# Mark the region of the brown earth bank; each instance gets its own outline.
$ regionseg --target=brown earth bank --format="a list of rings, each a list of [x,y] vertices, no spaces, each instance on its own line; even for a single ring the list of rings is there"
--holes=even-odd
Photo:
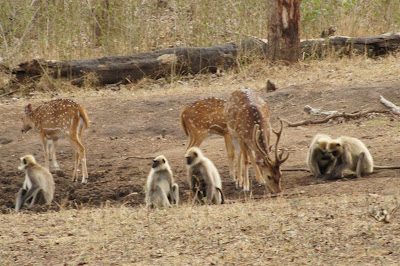
[[[232,90],[211,93],[202,91],[198,93],[194,91],[158,94],[154,92],[138,96],[129,91],[105,92],[101,91],[87,95],[79,92],[61,96],[72,99],[86,107],[92,127],[83,134],[83,143],[87,149],[88,184],[75,183],[71,182],[73,166],[73,150],[66,140],[60,141],[57,154],[62,171],[53,172],[56,185],[56,193],[51,209],[89,207],[103,206],[108,201],[113,205],[137,206],[145,203],[143,188],[154,157],[161,154],[165,155],[169,161],[176,180],[180,187],[181,201],[188,201],[188,191],[184,155],[187,139],[180,126],[179,114],[184,106],[196,100],[211,96],[227,99]],[[292,122],[312,118],[302,110],[307,105],[326,110],[335,110],[349,112],[364,110],[386,110],[379,102],[380,95],[395,103],[400,103],[400,82],[374,84],[370,86],[338,88],[331,84],[323,83],[291,86],[269,93],[258,91],[270,107],[273,128],[279,128],[278,117]],[[326,124],[284,128],[280,146],[290,151],[290,158],[284,163],[283,168],[306,167],[305,163],[308,146],[315,134],[324,133],[336,137],[344,135],[360,138],[369,148],[377,165],[400,165],[398,149],[400,128],[398,118],[390,115],[373,114],[367,117],[351,121],[342,120],[330,122]],[[34,107],[51,98],[42,96],[30,99],[3,100],[0,106],[0,212],[5,213],[10,212],[17,193],[24,180],[24,174],[17,169],[20,157],[26,154],[33,154],[39,163],[44,164],[43,150],[38,133],[33,130],[25,134],[21,133],[21,118],[26,104],[31,103]],[[307,199],[324,195],[360,194],[370,193],[391,194],[400,186],[400,170],[381,170],[371,175],[357,179],[344,179],[337,181],[326,181],[314,179],[308,172],[283,172],[282,183],[285,196],[300,193]],[[269,190],[261,186],[252,178],[251,194],[247,195],[237,190],[229,175],[227,159],[222,136],[210,135],[201,146],[205,155],[215,163],[221,175],[225,197],[229,202],[242,201],[249,197],[257,199],[270,197]],[[39,211],[48,209],[39,207],[32,210]]]

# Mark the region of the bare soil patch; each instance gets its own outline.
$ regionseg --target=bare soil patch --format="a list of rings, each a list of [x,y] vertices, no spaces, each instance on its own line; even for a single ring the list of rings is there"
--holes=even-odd
[[[101,97],[94,95],[82,97],[78,94],[70,98],[84,105],[88,111],[92,127],[84,133],[83,142],[87,149],[89,184],[73,183],[71,179],[73,164],[73,152],[67,141],[61,141],[57,153],[62,172],[53,172],[56,184],[55,202],[50,209],[57,210],[61,207],[102,206],[109,200],[113,206],[123,204],[134,206],[145,203],[143,189],[151,164],[151,158],[163,153],[169,160],[175,177],[180,187],[182,201],[187,201],[187,190],[186,171],[183,157],[187,140],[180,126],[179,113],[185,105],[201,98],[212,96],[226,99],[231,91],[212,93],[179,93],[172,95],[133,96],[127,92],[103,93]],[[381,84],[365,87],[337,88],[321,83],[286,87],[271,93],[258,92],[270,105],[273,127],[278,127],[278,116],[290,121],[296,121],[311,117],[303,111],[303,107],[307,104],[317,108],[350,112],[371,109],[386,110],[379,102],[379,94],[396,103],[400,102],[399,83]],[[347,135],[359,138],[369,147],[377,165],[392,165],[399,164],[399,155],[397,151],[399,129],[398,120],[386,115],[377,115],[357,120],[336,122],[293,128],[285,127],[281,141],[281,146],[290,149],[290,156],[284,167],[304,167],[308,146],[315,133],[325,133],[335,137],[342,135]],[[27,103],[32,103],[34,107],[46,99],[35,99],[4,102],[0,107],[0,155],[2,159],[0,165],[0,211],[7,214],[12,207],[15,196],[24,179],[23,173],[17,170],[18,158],[26,154],[33,154],[42,165],[44,160],[42,147],[37,133],[33,131],[23,135],[20,131],[20,118]],[[359,193],[391,193],[394,183],[398,184],[399,170],[382,170],[367,177],[350,180],[344,179],[333,183],[314,179],[308,172],[284,172],[282,187],[286,193],[304,192],[304,197],[312,197],[329,194],[335,195]],[[213,160],[221,174],[225,196],[230,201],[242,200],[247,197],[243,192],[235,190],[234,185],[229,176],[226,154],[222,137],[211,135],[203,143],[201,147],[206,155]],[[269,190],[260,186],[253,179],[251,196],[255,198],[269,197]],[[166,133],[165,139],[160,136],[164,129]]]

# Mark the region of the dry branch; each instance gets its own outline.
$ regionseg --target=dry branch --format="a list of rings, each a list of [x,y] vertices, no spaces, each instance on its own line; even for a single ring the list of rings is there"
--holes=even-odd
[[[317,124],[321,124],[326,123],[332,119],[341,118],[350,119],[354,119],[362,117],[372,113],[386,113],[386,114],[390,113],[390,111],[372,110],[368,111],[361,111],[354,113],[349,114],[344,112],[342,113],[334,113],[322,119],[318,120],[305,120],[298,122],[290,122],[284,119],[279,118],[279,119],[288,124],[289,127],[295,127],[304,125]]]
[[[238,60],[251,57],[263,59],[267,58],[268,44],[259,38],[253,38],[237,42],[233,42],[217,46],[207,47],[182,47],[137,54],[128,56],[114,56],[83,60],[68,60],[60,61],[39,59],[21,63],[18,67],[12,70],[18,81],[34,81],[45,75],[56,78],[64,78],[70,80],[73,85],[82,85],[88,74],[93,73],[98,79],[99,85],[114,84],[119,82],[126,83],[137,81],[145,77],[156,79],[173,74],[193,74],[209,72],[214,73],[218,70],[231,68],[237,65]],[[322,56],[331,51],[343,54],[363,53],[372,56],[381,55],[398,49],[400,45],[400,33],[389,33],[373,37],[357,38],[339,36],[327,38],[302,40],[300,44],[304,57],[313,56]]]
[[[304,107],[304,111],[308,113],[308,114],[315,115],[326,115],[328,116],[334,114],[339,114],[339,112],[337,111],[322,111],[321,109],[317,109],[310,107],[312,106],[307,105]]]
[[[147,160],[149,159],[153,159],[157,156],[129,156],[125,158],[124,159],[124,160],[133,159],[143,159]]]
[[[400,115],[400,107],[397,106],[391,102],[387,100],[382,96],[380,96],[380,102],[384,105],[392,111],[390,112],[392,112],[397,115]]]

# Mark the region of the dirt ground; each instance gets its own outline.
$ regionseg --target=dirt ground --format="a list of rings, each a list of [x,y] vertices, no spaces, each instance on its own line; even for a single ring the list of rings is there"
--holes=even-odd
[[[67,97],[85,106],[91,122],[91,128],[84,133],[83,142],[87,150],[88,184],[72,183],[73,155],[72,148],[66,140],[60,141],[57,156],[62,172],[53,172],[56,185],[55,199],[50,209],[89,207],[103,206],[108,201],[113,205],[125,204],[129,206],[136,206],[144,203],[144,193],[143,188],[154,157],[161,154],[168,158],[176,180],[180,187],[181,201],[188,201],[188,191],[184,155],[187,139],[180,126],[179,114],[184,106],[196,100],[211,96],[227,99],[232,89],[225,92],[209,93],[180,93],[158,96],[154,93],[147,96],[137,96],[127,92],[100,92],[88,96],[75,93]],[[307,104],[315,108],[352,112],[360,110],[386,110],[379,102],[379,94],[395,103],[400,105],[400,83],[384,83],[366,87],[335,88],[332,84],[319,83],[286,87],[270,93],[258,91],[269,105],[274,129],[279,126],[278,117],[291,121],[315,118],[305,113],[302,108]],[[362,119],[347,121],[333,121],[326,124],[284,128],[280,146],[289,149],[291,157],[284,163],[283,168],[306,167],[305,163],[308,146],[315,134],[324,133],[335,137],[347,135],[359,138],[369,147],[377,165],[400,165],[399,142],[399,120],[393,116],[376,114]],[[12,207],[16,194],[24,179],[24,174],[17,169],[20,157],[26,154],[33,154],[39,163],[44,164],[43,148],[37,132],[32,130],[25,134],[21,133],[21,119],[25,104],[31,103],[35,107],[47,99],[38,97],[34,99],[2,99],[0,106],[0,211],[7,214]],[[371,193],[390,194],[399,187],[400,170],[382,170],[367,177],[334,181],[315,180],[308,172],[284,172],[282,182],[284,193],[302,193],[304,197],[312,198],[324,194],[338,195],[360,193]],[[232,201],[242,200],[247,196],[241,191],[235,190],[234,184],[229,176],[227,159],[222,136],[210,135],[201,146],[206,156],[213,160],[221,174],[225,198]],[[258,185],[253,177],[251,196],[255,198],[268,197],[269,193],[267,189]],[[166,132],[165,137],[161,137],[162,130]]]

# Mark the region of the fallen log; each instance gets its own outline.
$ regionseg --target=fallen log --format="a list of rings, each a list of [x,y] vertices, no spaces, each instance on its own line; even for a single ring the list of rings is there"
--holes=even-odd
[[[387,100],[382,96],[380,96],[380,102],[384,105],[392,111],[390,112],[392,112],[397,115],[400,115],[400,107],[399,107],[391,102]]]
[[[387,54],[388,52],[395,51],[399,48],[400,42],[400,32],[390,32],[378,36],[368,37],[356,37],[336,36],[323,39],[310,39],[301,41],[301,47],[304,57],[312,56],[317,57],[325,55],[332,51],[340,55],[364,54],[370,57],[379,56]]]
[[[268,45],[266,41],[256,38],[251,38],[236,43],[232,42],[223,45],[208,47],[182,47],[137,54],[128,56],[114,56],[83,60],[65,60],[61,61],[36,59],[19,64],[12,72],[16,77],[17,82],[38,80],[43,75],[55,78],[64,78],[70,80],[73,85],[82,85],[86,77],[90,74],[94,74],[99,85],[134,82],[145,77],[156,79],[173,74],[183,75],[212,72],[212,73],[234,67],[243,59],[250,58],[267,58]],[[371,56],[380,55],[397,50],[400,44],[400,33],[390,33],[372,37],[360,38],[344,37],[340,36],[317,39],[302,40],[300,45],[303,53],[303,57],[316,56],[322,56],[330,51],[340,52],[342,54],[362,53]]]
[[[22,63],[13,71],[18,81],[23,81],[27,79],[37,79],[45,74],[55,78],[67,78],[75,85],[82,85],[85,78],[89,73],[95,73],[99,85],[119,83],[128,83],[136,81],[146,77],[156,79],[173,74],[194,74],[208,72],[214,73],[219,69],[227,69],[238,63],[236,61],[239,55],[244,56],[252,55],[261,56],[265,55],[266,51],[265,43],[257,39],[249,39],[236,43],[230,43],[219,46],[192,48],[173,48],[169,49],[137,54],[129,56],[113,56],[94,59],[82,60],[67,60],[61,61],[37,59]]]

